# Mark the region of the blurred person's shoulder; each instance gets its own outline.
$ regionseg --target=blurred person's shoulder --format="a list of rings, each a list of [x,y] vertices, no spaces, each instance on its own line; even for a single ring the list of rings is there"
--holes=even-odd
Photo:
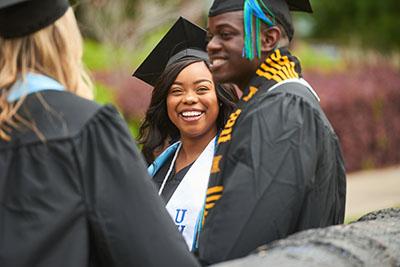
[[[13,142],[9,142],[7,146],[24,145],[43,141],[43,139],[47,142],[74,138],[78,135],[90,124],[97,128],[107,128],[108,123],[117,120],[121,120],[120,116],[114,107],[110,105],[103,106],[93,101],[78,96],[67,91],[57,91],[50,90],[44,91],[37,94],[32,94],[27,96],[18,113],[28,122],[28,126],[20,127],[12,132]]]

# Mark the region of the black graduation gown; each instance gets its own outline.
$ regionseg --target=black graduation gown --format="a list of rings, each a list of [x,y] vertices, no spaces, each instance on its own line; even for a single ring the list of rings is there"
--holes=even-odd
[[[115,109],[109,106],[101,107],[94,103],[76,96],[68,92],[44,91],[38,96],[34,94],[29,95],[19,111],[34,120],[37,128],[46,138],[45,142],[40,141],[35,133],[26,130],[12,133],[12,142],[0,141],[0,266],[5,267],[55,266],[59,267],[104,266],[196,266],[197,262],[189,252],[183,239],[176,229],[146,172],[144,162],[137,150],[124,122]]]
[[[303,85],[296,83],[286,83],[269,92],[268,89],[279,81],[302,77],[299,62],[285,50],[278,50],[261,65],[256,75],[245,90],[238,109],[231,116],[219,138],[219,146],[214,159],[207,194],[205,216],[205,223],[200,236],[199,255],[200,260],[205,263],[214,263],[244,256],[259,246],[284,237],[301,230],[342,223],[344,218],[346,185],[344,165],[338,139],[322,110],[316,97]]]
[[[161,196],[165,203],[166,204],[168,203],[175,191],[178,187],[193,164],[194,163],[192,163],[182,169],[177,173],[176,172],[175,168],[174,166],[166,182],[163,190]],[[160,168],[158,172],[154,175],[153,180],[158,190],[161,188],[163,182],[172,162],[174,154],[172,154],[169,159],[167,159],[163,166]]]

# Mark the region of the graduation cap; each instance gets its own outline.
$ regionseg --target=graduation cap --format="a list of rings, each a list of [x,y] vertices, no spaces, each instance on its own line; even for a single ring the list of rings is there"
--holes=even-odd
[[[28,35],[44,28],[48,26],[64,15],[69,6],[68,0],[0,0],[0,36],[4,38],[14,38]]]
[[[294,35],[294,31],[290,11],[299,11],[312,13],[312,8],[309,0],[215,0],[209,12],[209,17],[213,17],[224,13],[243,10],[245,19],[245,27],[252,27],[252,22],[247,14],[255,15],[260,19],[270,25],[276,20],[284,27],[290,41]],[[269,19],[272,18],[272,21]]]
[[[132,75],[136,77],[153,86],[154,86],[160,76],[166,67],[185,58],[199,58],[208,61],[208,55],[205,51],[206,47],[206,31],[200,27],[181,17],[180,17],[143,62]]]
[[[282,4],[287,6],[289,11],[300,11],[312,13],[312,9],[309,0],[261,0],[264,4],[274,10],[274,7],[278,9],[282,9],[285,7],[280,7]],[[209,12],[209,17],[216,16],[223,13],[235,11],[239,11],[244,9],[244,4],[245,0],[215,0]]]

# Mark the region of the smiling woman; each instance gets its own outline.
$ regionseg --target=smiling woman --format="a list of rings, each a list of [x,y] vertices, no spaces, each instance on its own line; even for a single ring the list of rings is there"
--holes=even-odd
[[[154,85],[151,102],[144,121],[140,128],[139,141],[143,146],[143,154],[150,165],[149,172],[157,186],[160,194],[166,202],[166,207],[179,230],[183,235],[189,248],[194,249],[196,245],[196,234],[202,213],[207,185],[216,143],[215,138],[218,131],[222,129],[227,118],[234,108],[238,98],[233,86],[215,85],[210,71],[207,53],[204,51],[205,43],[205,31],[181,18],[172,28],[138,69],[134,75],[149,83]],[[154,65],[161,66],[158,77],[147,78],[154,74]],[[170,38],[173,34],[177,38]],[[185,30],[191,33],[186,35]],[[156,154],[160,155],[154,160]]]
[[[167,106],[168,116],[172,122],[178,129],[180,133],[180,137],[181,141],[193,142],[197,145],[201,145],[201,140],[210,140],[215,137],[217,130],[216,122],[219,111],[219,107],[214,84],[211,74],[204,61],[200,61],[191,64],[184,68],[179,74],[170,89],[167,98]],[[193,158],[188,158],[185,163],[193,162]],[[180,167],[175,169],[179,171]]]

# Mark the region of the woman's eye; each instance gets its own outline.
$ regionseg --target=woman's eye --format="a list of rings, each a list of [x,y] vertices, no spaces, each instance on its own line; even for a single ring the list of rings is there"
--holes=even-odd
[[[178,95],[182,93],[182,90],[180,89],[171,89],[170,92],[170,94],[174,95]]]
[[[206,87],[201,87],[197,89],[197,92],[204,93],[204,92],[208,92],[210,89]]]

